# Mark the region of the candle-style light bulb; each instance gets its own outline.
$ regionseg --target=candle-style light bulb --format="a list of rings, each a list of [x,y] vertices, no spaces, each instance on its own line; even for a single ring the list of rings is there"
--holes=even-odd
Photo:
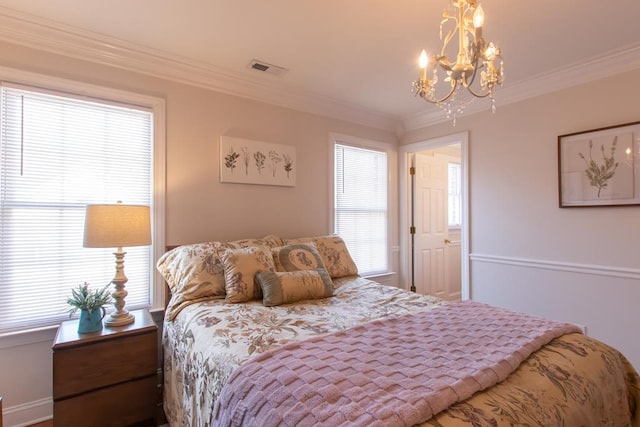
[[[483,26],[485,17],[484,12],[481,5],[479,4],[477,8],[475,10],[473,17],[473,24],[476,29],[480,28]]]
[[[484,53],[484,58],[488,61],[493,61],[495,58],[497,53],[497,49],[493,42],[489,42]]]
[[[421,81],[425,81],[426,79],[428,60],[428,56],[425,50],[423,49],[419,57],[419,66],[421,70]]]

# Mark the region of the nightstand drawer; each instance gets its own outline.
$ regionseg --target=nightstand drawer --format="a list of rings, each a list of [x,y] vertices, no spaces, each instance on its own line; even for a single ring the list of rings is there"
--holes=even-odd
[[[86,391],[151,375],[155,381],[156,370],[157,346],[155,329],[150,332],[122,337],[115,339],[107,339],[87,345],[81,345],[61,351],[54,351],[53,358],[53,398],[58,399],[82,393]]]
[[[78,427],[125,426],[144,421],[148,421],[148,425],[154,425],[157,401],[157,391],[156,376],[146,378],[101,389],[68,399],[54,401],[54,425],[63,427],[70,426]]]

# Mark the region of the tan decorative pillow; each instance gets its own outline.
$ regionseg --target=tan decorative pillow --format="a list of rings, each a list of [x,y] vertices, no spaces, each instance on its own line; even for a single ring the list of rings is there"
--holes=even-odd
[[[286,245],[305,243],[313,242],[323,261],[325,267],[332,278],[336,278],[358,274],[357,266],[351,257],[344,241],[340,236],[334,235],[311,237],[292,239],[283,239]]]
[[[252,246],[244,248],[226,250],[222,258],[224,269],[226,294],[225,301],[231,303],[239,303],[262,298],[262,294],[260,286],[255,281],[255,275],[258,270],[274,271],[275,267],[273,261],[269,248]]]
[[[201,243],[180,246],[163,254],[157,262],[156,267],[167,283],[172,293],[172,298],[164,316],[168,320],[173,320],[179,311],[191,302],[209,299],[221,298],[225,297],[225,287],[224,270],[220,256],[229,248],[233,246],[228,243],[218,242],[205,242]]]
[[[256,281],[262,289],[263,297],[263,304],[266,306],[274,306],[291,303],[299,301],[325,298],[333,295],[333,284],[330,277],[325,269],[320,268],[313,270],[305,270],[286,272],[258,271],[256,274]]]
[[[224,269],[220,257],[228,248],[240,248],[252,246],[262,246],[273,247],[282,246],[283,242],[278,236],[268,235],[261,239],[246,239],[228,242],[213,241],[179,246],[161,256],[156,265],[158,270],[167,282],[173,294],[178,293],[184,293],[196,298],[202,296],[225,296],[225,288]]]
[[[163,254],[157,262],[156,266],[170,288],[172,295],[171,299],[165,311],[165,319],[172,321],[182,308],[192,303],[211,299],[224,298],[226,294],[224,268],[221,257],[227,249],[251,246],[262,246],[275,247],[284,245],[282,240],[279,236],[269,235],[259,239],[246,239],[229,242],[212,241],[180,246]]]
[[[281,272],[285,272],[303,270],[313,270],[319,268],[325,268],[324,264],[321,257],[313,243],[307,243],[303,244],[296,244],[278,247],[271,249],[276,271]]]
[[[255,246],[260,246],[272,248],[284,245],[283,241],[280,237],[273,235],[264,236],[266,237],[255,239],[256,238],[236,240],[229,243],[237,248],[241,248]]]

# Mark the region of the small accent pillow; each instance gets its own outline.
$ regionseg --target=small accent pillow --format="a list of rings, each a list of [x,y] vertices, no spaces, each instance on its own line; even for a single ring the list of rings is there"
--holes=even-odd
[[[274,271],[275,267],[273,261],[269,248],[261,247],[248,247],[237,249],[228,249],[224,254],[222,258],[224,269],[226,294],[225,301],[229,303],[239,303],[262,298],[262,294],[260,286],[255,281],[255,275],[258,270]]]
[[[268,307],[291,303],[299,301],[326,298],[333,295],[333,284],[330,277],[325,269],[320,268],[315,270],[305,270],[286,272],[258,271],[256,274],[256,281],[262,289],[263,297],[263,304]]]
[[[307,243],[303,244],[296,244],[278,247],[271,249],[276,272],[286,272],[304,270],[314,270],[320,268],[325,268],[324,264],[321,257],[313,243]]]
[[[325,267],[332,278],[336,278],[358,274],[358,270],[356,265],[348,251],[347,247],[343,239],[337,235],[327,235],[329,236],[312,237],[292,239],[284,239],[286,245],[305,243],[313,242],[323,261]]]

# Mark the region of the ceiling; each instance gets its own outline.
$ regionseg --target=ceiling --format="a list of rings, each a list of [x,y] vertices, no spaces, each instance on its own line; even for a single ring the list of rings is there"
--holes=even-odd
[[[411,83],[418,76],[417,57],[422,47],[433,53],[440,49],[439,24],[448,0],[70,0],[0,0],[0,39],[73,56],[72,45],[79,45],[76,56],[111,65],[184,81],[222,91],[316,113],[337,116],[383,128],[410,128],[442,120],[444,115],[439,109],[411,95]],[[484,38],[493,41],[503,49],[506,79],[496,96],[497,106],[560,88],[640,67],[640,0],[593,0],[569,1],[547,0],[482,0],[485,17]],[[279,77],[247,68],[253,58],[288,69]],[[488,100],[474,103],[477,108],[488,109]]]

